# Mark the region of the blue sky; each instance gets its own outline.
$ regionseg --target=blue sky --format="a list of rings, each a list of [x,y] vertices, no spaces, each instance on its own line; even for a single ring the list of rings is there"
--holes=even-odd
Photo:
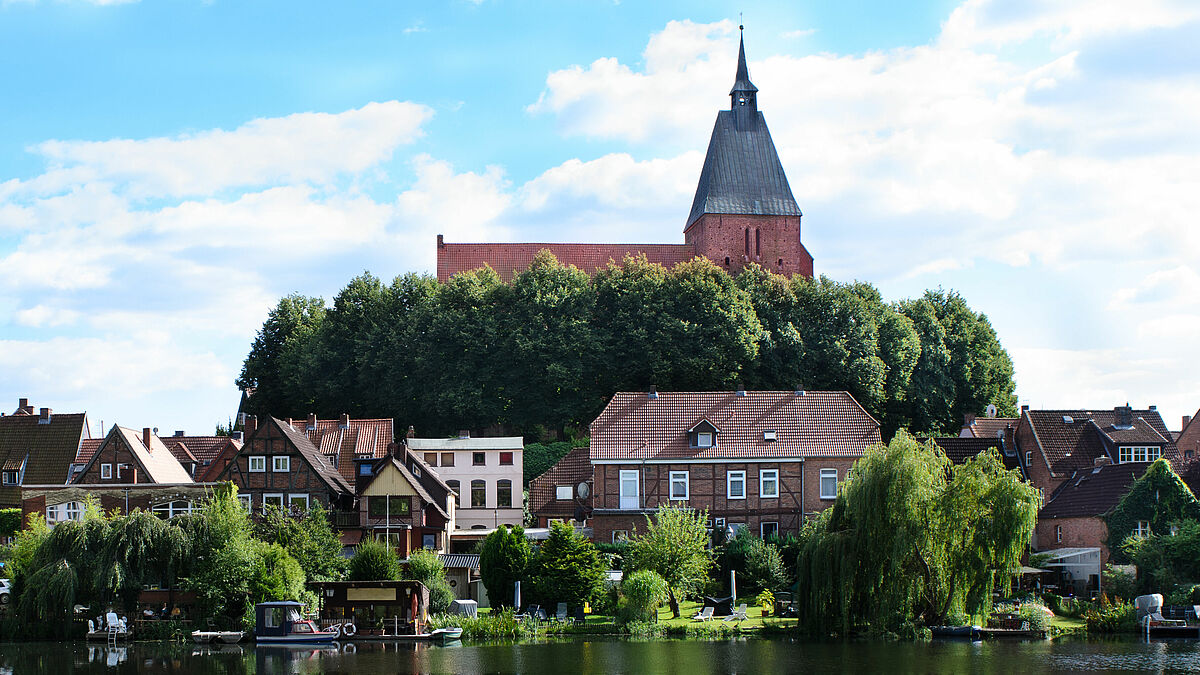
[[[743,10],[751,74],[805,219],[805,236],[819,274],[873,282],[894,300],[937,286],[959,290],[993,321],[1016,363],[1019,397],[1036,408],[1158,404],[1171,428],[1200,404],[1200,368],[1190,354],[1200,332],[1200,235],[1189,222],[1200,204],[1200,135],[1197,124],[1200,12],[1190,3],[1152,0],[1132,12],[1122,2],[825,2],[797,3],[456,1],[448,3],[0,0],[0,299],[0,395],[62,410],[87,410],[92,421],[203,432],[232,415],[238,396],[232,383],[254,333],[279,295],[294,291],[328,298],[364,268],[382,277],[432,269],[436,233],[452,241],[679,241],[714,115],[725,104],[736,52],[737,12]]]

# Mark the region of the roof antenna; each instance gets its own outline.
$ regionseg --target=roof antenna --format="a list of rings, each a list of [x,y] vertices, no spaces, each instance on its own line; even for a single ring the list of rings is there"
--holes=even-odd
[[[744,31],[743,18],[743,13],[739,11],[739,31]]]

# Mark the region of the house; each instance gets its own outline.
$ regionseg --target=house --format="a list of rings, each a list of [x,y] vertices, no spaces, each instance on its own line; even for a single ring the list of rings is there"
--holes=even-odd
[[[25,521],[33,514],[43,514],[50,525],[65,521],[82,519],[85,499],[90,497],[96,500],[101,511],[126,514],[138,509],[149,511],[163,518],[168,518],[193,512],[200,506],[211,490],[219,485],[215,483],[189,483],[159,483],[145,482],[137,483],[67,484],[40,484],[22,486],[20,503]]]
[[[987,439],[1003,437],[1006,429],[1015,428],[1021,418],[979,417],[973,413],[969,413],[964,416],[964,423],[959,435],[960,437],[983,438]]]
[[[591,515],[592,505],[593,471],[588,446],[572,449],[553,466],[544,473],[529,482],[529,510],[536,519],[536,527],[548,527],[555,521],[573,521],[578,525],[583,525]]]
[[[313,445],[309,438],[287,421],[268,416],[260,427],[255,416],[247,416],[245,423],[245,441],[241,448],[228,454],[228,464],[219,455],[217,469],[206,472],[206,478],[215,481],[231,481],[237,486],[239,499],[252,511],[260,511],[267,505],[306,510],[316,501],[331,511],[351,511],[354,505],[354,490],[332,462]]]
[[[360,484],[357,503],[360,529],[358,533],[345,532],[343,544],[351,545],[368,536],[389,541],[401,558],[407,558],[412,551],[425,547],[443,554],[449,552],[449,535],[454,530],[456,513],[454,492],[439,476],[406,448],[397,445],[394,453],[373,463],[370,477]]]
[[[658,392],[653,388],[648,392],[623,392],[616,394],[591,426],[590,458],[594,475],[592,526],[596,541],[618,540],[644,525],[645,517],[667,502],[708,510],[714,529],[748,529],[759,535],[798,533],[805,519],[833,504],[840,484],[868,448],[881,442],[880,425],[847,391],[764,391]]]
[[[448,439],[418,438],[410,426],[410,435],[404,440],[407,447],[414,453],[458,495],[456,529],[490,529],[505,525],[521,525],[524,518],[523,491],[523,437],[494,437],[472,438],[467,431],[461,431],[457,437]]]
[[[644,255],[650,262],[670,267],[702,255],[733,274],[753,263],[778,274],[813,276],[813,259],[800,239],[802,214],[792,192],[762,112],[757,108],[757,87],[751,82],[743,42],[740,46],[734,84],[729,92],[731,109],[718,111],[690,210],[683,226],[683,244],[523,243],[447,243],[440,234],[437,238],[437,277],[442,283],[457,273],[488,265],[506,281],[528,267],[539,250],[548,249],[565,265],[573,265],[590,274],[628,256]]]
[[[21,398],[13,415],[0,415],[0,508],[19,508],[22,502],[20,486],[32,484],[65,484],[71,477],[72,466],[83,442],[90,438],[86,413],[55,414],[51,408],[34,409],[27,398]]]
[[[1176,444],[1180,454],[1182,463],[1186,465],[1195,464],[1194,460],[1200,458],[1200,422],[1195,421],[1200,418],[1200,411],[1197,411],[1197,415],[1193,416],[1186,415],[1182,417],[1182,423],[1180,432],[1174,435]]]
[[[394,421],[389,418],[353,419],[347,414],[340,415],[338,419],[321,420],[311,412],[306,419],[287,420],[295,429],[305,434],[314,445],[350,484],[354,485],[360,474],[372,465],[376,460],[386,457],[394,440]]]
[[[150,427],[139,432],[114,424],[107,435],[82,468],[77,471],[71,481],[74,484],[101,485],[150,483],[167,484],[185,484],[194,482],[190,474]]]
[[[231,445],[234,452],[241,447],[241,432],[236,432],[234,436],[191,436],[178,429],[172,436],[160,438],[162,441],[194,479],[199,479],[213,462],[218,457]]]

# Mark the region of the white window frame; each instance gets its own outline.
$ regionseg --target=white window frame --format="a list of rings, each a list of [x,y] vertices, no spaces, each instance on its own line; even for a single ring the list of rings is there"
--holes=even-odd
[[[100,478],[103,480],[111,480],[113,476],[113,465],[110,463],[102,463],[100,466]]]
[[[131,466],[129,463],[118,463],[116,465],[117,479],[119,480],[123,479],[123,474],[125,469]]]
[[[570,501],[573,493],[571,485],[558,485],[555,489],[555,499],[561,501]]]
[[[837,495],[838,475],[838,470],[835,468],[820,468],[818,487],[820,499],[825,500],[836,499]],[[825,492],[825,478],[833,478],[833,490],[832,494]]]
[[[237,496],[239,503],[247,512],[251,511],[252,507],[252,495],[239,493]]]
[[[1026,467],[1031,467],[1033,460],[1033,455],[1032,451],[1026,451],[1025,456]]]
[[[266,455],[253,455],[248,457],[248,472],[257,473],[266,473]]]
[[[282,509],[286,505],[285,496],[283,493],[268,493],[262,495],[262,511],[265,513],[268,506],[276,506]],[[270,500],[278,499],[278,504],[273,504]]]
[[[76,521],[81,520],[84,510],[82,502],[76,501],[66,503],[65,507],[66,519]]]
[[[739,471],[727,471],[727,499],[735,499],[742,500],[746,499],[746,473],[743,469]],[[735,478],[741,485],[741,495],[734,495],[732,488],[735,482]]]
[[[669,471],[669,477],[668,492],[670,501],[687,501],[690,497],[690,475],[689,471]],[[682,496],[676,495],[675,490],[676,480],[681,480],[683,489]]]
[[[696,432],[696,447],[701,448],[711,448],[715,443],[714,435],[711,431]]]
[[[628,540],[629,536],[629,530],[614,530],[612,533],[612,542],[617,543]]]
[[[310,507],[310,497],[308,493],[288,493],[286,505],[289,510],[293,510],[297,508],[293,502],[303,498],[303,511],[308,511]]]
[[[778,537],[779,529],[779,523],[776,521],[761,521],[760,524],[760,538],[765,539],[768,535],[766,531],[766,525],[774,525],[774,534]]]
[[[1135,536],[1144,538],[1149,537],[1151,533],[1149,521],[1139,520],[1136,524],[1134,534]]]
[[[726,518],[722,517],[714,517],[713,520],[713,525],[714,529],[724,530],[726,525]]]
[[[4,485],[18,485],[20,481],[20,472],[15,470],[5,470],[3,473],[3,479],[2,481]],[[9,480],[11,474],[12,480]]]
[[[272,455],[272,472],[280,472],[285,473],[290,472],[290,456],[286,455]]]
[[[165,515],[169,519],[179,515],[183,515],[193,513],[195,509],[195,504],[189,500],[180,500],[178,499],[153,505],[151,508],[151,512],[156,515]],[[181,502],[184,506],[178,507]]]
[[[1161,448],[1158,446],[1119,446],[1119,463],[1138,462],[1151,462],[1155,461],[1161,457]]]
[[[759,493],[760,498],[778,498],[780,485],[778,469],[762,469],[759,473],[760,486]],[[769,481],[773,481],[774,488],[772,492],[768,492],[767,487]]]
[[[636,470],[620,470],[618,477],[618,507],[625,510],[634,509],[639,509],[642,505],[641,501],[640,486],[641,480],[640,471]],[[624,489],[631,479],[635,489],[633,495],[626,495]]]
[[[1061,543],[1063,539],[1062,526],[1061,524],[1055,526],[1056,543]]]

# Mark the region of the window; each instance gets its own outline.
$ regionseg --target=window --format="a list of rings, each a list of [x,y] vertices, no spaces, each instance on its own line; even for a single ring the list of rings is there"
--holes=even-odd
[[[126,463],[119,463],[116,465],[117,471],[117,478],[119,479],[123,478],[125,470],[130,469],[130,464]]]
[[[486,508],[486,483],[482,480],[471,480],[471,504],[472,508]]]
[[[4,471],[2,481],[4,485],[16,485],[19,481],[19,471]]]
[[[368,498],[368,514],[370,518],[375,519],[398,517],[408,517],[411,513],[411,502],[409,496],[375,496]]]
[[[837,495],[837,469],[826,468],[820,470],[820,499],[835,499]]]
[[[438,453],[434,452],[428,452],[424,454],[423,459],[426,464],[432,467],[438,466]]]
[[[1121,446],[1119,449],[1119,463],[1134,462],[1151,462],[1161,458],[1161,448],[1157,446]]]
[[[1174,537],[1178,535],[1179,529],[1179,524],[1172,524],[1170,527],[1170,536]]]
[[[180,515],[188,514],[193,512],[193,503],[183,500],[179,500],[171,502],[159,504],[152,507],[152,512],[157,516],[164,519],[168,519]]]
[[[761,256],[761,232],[759,228],[755,228],[755,253],[756,257]]]
[[[746,529],[746,523],[730,523],[728,527],[733,537],[737,536],[739,532]]]
[[[282,509],[284,504],[284,495],[280,493],[275,494],[263,494],[263,511],[266,512],[269,506]]]
[[[749,256],[750,250],[750,232],[749,228],[745,228],[745,235],[744,239],[745,241],[744,246],[745,254]]]
[[[1149,521],[1138,521],[1134,532],[1135,536],[1144,538],[1150,536],[1151,533]]]
[[[779,527],[777,522],[762,522],[760,526],[760,536],[764,539],[774,536],[778,536]]]
[[[507,479],[502,479],[497,481],[497,508],[512,508],[512,481]]]
[[[288,499],[288,505],[291,510],[306,511],[309,509],[309,494],[289,494]]]
[[[500,452],[500,456],[499,465],[513,465],[514,461],[514,452]]]
[[[1062,526],[1060,525],[1056,525],[1055,530],[1056,543],[1061,543],[1063,539]]]
[[[238,494],[237,497],[240,505],[247,511],[251,511],[252,502],[252,498],[250,494]]]
[[[102,480],[111,480],[113,475],[113,467],[111,463],[102,463],[100,469],[100,476]]]
[[[617,543],[625,541],[629,538],[628,530],[614,530],[612,533],[612,542]]]
[[[689,500],[689,471],[673,471],[669,473],[669,481],[670,485],[669,492],[669,498],[672,500]]]
[[[1025,454],[1025,461],[1026,467],[1030,467],[1032,465],[1033,459],[1032,451],[1027,451]]]
[[[473,464],[475,466],[482,466],[486,464],[486,454],[483,452],[475,452],[472,454]]]
[[[272,472],[290,472],[290,456],[272,456]]]
[[[447,480],[446,483],[451,489],[454,493],[454,501],[456,508],[460,506],[459,493],[460,495],[460,482],[457,480]]]
[[[451,467],[455,465],[454,459],[455,455],[451,452],[446,452],[441,454],[441,465],[444,467]]]
[[[561,485],[556,486],[555,499],[564,501],[572,499],[572,487],[568,485]]]
[[[779,494],[779,481],[777,469],[765,469],[760,471],[760,497],[765,498],[778,498]]]
[[[723,517],[718,517],[713,519],[714,529],[724,530],[726,526],[726,519]]]
[[[266,460],[265,456],[250,456],[248,459],[248,472],[265,472]]]
[[[745,492],[745,471],[727,471],[727,497],[730,499],[744,499],[746,495]]]
[[[372,467],[370,463],[366,462],[359,463],[358,475],[363,476],[372,476]]]
[[[424,534],[422,540],[422,547],[428,549],[437,549],[437,539],[436,534]]]
[[[695,446],[702,448],[708,448],[713,446],[713,434],[710,432],[697,432]]]

